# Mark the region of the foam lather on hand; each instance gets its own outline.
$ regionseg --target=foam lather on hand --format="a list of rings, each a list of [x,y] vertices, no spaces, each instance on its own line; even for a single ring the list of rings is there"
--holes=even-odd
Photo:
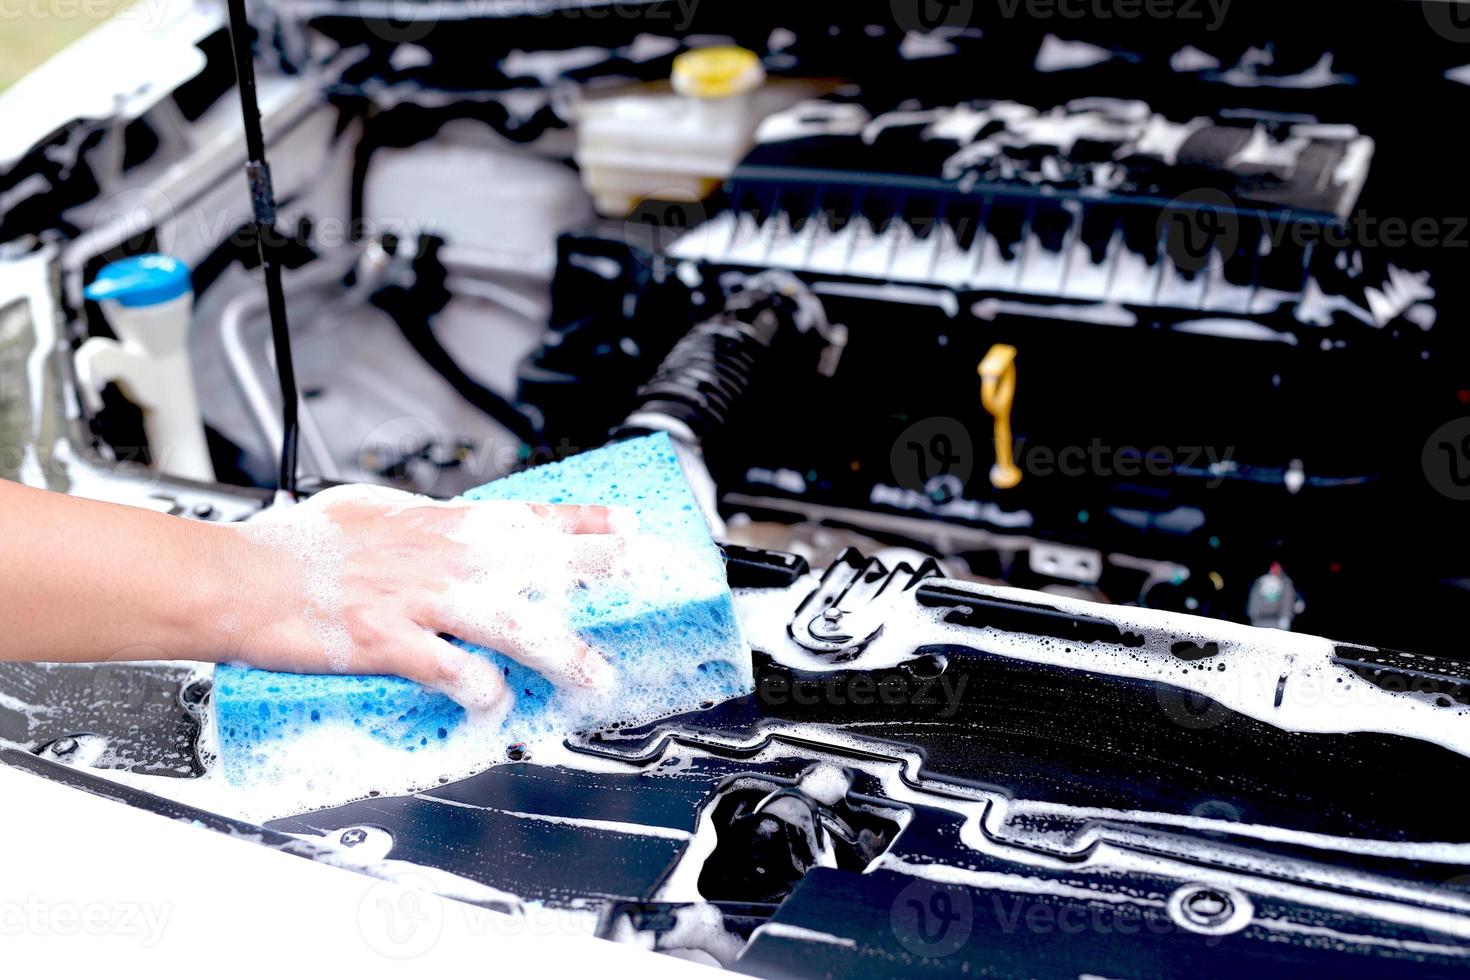
[[[721,557],[665,434],[622,442],[507,477],[466,493],[467,500],[520,500],[556,504],[596,504],[626,507],[638,516],[638,534],[630,541],[622,575],[592,579],[571,598],[570,625],[612,663],[617,679],[611,690],[596,692],[558,687],[531,669],[495,651],[465,646],[499,664],[516,703],[493,738],[501,745],[615,723],[643,721],[747,693],[753,689],[750,660],[739,631]],[[346,727],[409,753],[449,747],[467,715],[451,698],[399,677],[284,674],[228,665],[217,668],[213,700],[222,763],[231,780],[260,766],[278,766],[282,745]]]

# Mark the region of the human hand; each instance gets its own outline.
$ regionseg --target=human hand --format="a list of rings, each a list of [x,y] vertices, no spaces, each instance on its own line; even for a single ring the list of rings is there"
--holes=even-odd
[[[251,666],[287,672],[393,674],[413,679],[475,710],[504,714],[513,702],[499,667],[442,639],[447,634],[509,655],[559,684],[597,690],[609,688],[614,675],[609,663],[572,632],[567,621],[573,595],[590,581],[611,573],[637,520],[626,510],[589,506],[558,506],[512,502],[442,503],[379,487],[349,486],[330,489],[292,507],[274,509],[237,528],[241,581],[260,583],[260,594],[244,597],[218,626],[223,647]]]

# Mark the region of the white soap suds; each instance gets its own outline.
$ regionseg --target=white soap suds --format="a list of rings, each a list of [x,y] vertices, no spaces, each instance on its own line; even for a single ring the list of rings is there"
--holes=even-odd
[[[770,922],[760,926],[752,933],[752,941],[762,935],[779,938],[788,938],[804,942],[815,942],[847,948],[856,948],[856,941],[848,937],[842,937],[812,929],[778,922]]]
[[[719,964],[727,964],[736,959],[744,944],[741,938],[726,929],[722,910],[713,904],[697,903],[672,910],[676,925],[662,936],[658,947],[661,951],[672,952],[695,950],[707,953]]]
[[[388,517],[423,523],[466,548],[455,578],[444,583],[440,604],[453,613],[456,634],[471,640],[513,635],[512,657],[556,683],[559,694],[531,721],[521,719],[512,730],[502,724],[511,705],[500,668],[491,661],[445,646],[460,674],[437,688],[469,708],[468,716],[411,745],[370,733],[369,722],[325,717],[308,724],[280,722],[291,735],[231,747],[229,778],[217,764],[203,777],[160,786],[146,777],[117,777],[208,810],[259,822],[370,797],[425,792],[507,760],[562,756],[565,733],[613,716],[625,724],[641,723],[696,707],[693,685],[709,683],[698,670],[723,670],[750,689],[749,651],[736,641],[727,620],[707,642],[699,642],[697,622],[676,638],[637,632],[637,619],[652,588],[662,608],[683,609],[705,602],[715,611],[727,593],[722,564],[699,552],[694,542],[640,533],[637,516],[620,508],[608,508],[610,534],[567,534],[546,524],[562,517],[545,506],[511,501],[443,504],[385,488],[340,487],[240,528],[247,540],[292,556],[303,569],[304,615],[334,670],[352,669],[342,612],[343,577],[352,544],[330,509],[344,504],[371,507]],[[630,610],[629,644],[647,643],[649,656],[675,655],[688,676],[679,690],[662,667],[624,678],[594,652],[585,656],[573,630],[623,623],[623,604]],[[220,735],[212,717],[205,718],[200,757],[212,761],[220,756]],[[583,595],[593,579],[607,588]],[[453,509],[459,520],[444,522],[444,509]]]
[[[945,583],[978,596],[1027,604],[1041,602],[1064,613],[1111,622],[1127,633],[1170,636],[1181,642],[1216,643],[1222,653],[1206,660],[1185,663],[1168,651],[1101,642],[1081,643],[986,627],[957,627],[943,622],[947,609],[926,609],[915,603],[900,603],[891,611],[883,631],[854,663],[837,665],[798,646],[785,628],[797,602],[812,590],[796,588],[787,593],[737,589],[736,604],[753,646],[792,667],[808,671],[889,668],[912,659],[914,649],[929,645],[971,645],[998,656],[1110,675],[1155,681],[1204,695],[1237,712],[1286,731],[1325,733],[1368,732],[1413,737],[1470,757],[1470,708],[1460,705],[1440,706],[1407,693],[1388,691],[1337,662],[1334,644],[1323,638],[1133,607],[1107,606],[1068,597],[997,586],[955,582]],[[810,577],[813,589],[820,579],[814,572]]]
[[[850,779],[842,769],[829,765],[819,765],[803,776],[800,785],[804,793],[813,799],[827,806],[833,806],[845,798],[850,786]]]
[[[1164,895],[1133,895],[1056,880],[1062,875],[1158,875],[1237,889],[1248,874],[1250,893],[1470,939],[1470,897],[1445,894],[1436,908],[1408,907],[1423,895],[1409,882],[1249,849],[1248,842],[1288,844],[1322,852],[1449,864],[1470,864],[1470,844],[1350,838],[1192,815],[1069,806],[1005,796],[920,775],[922,760],[914,753],[895,754],[895,746],[824,726],[772,723],[742,740],[701,734],[704,741],[739,751],[751,766],[790,757],[818,763],[806,773],[804,788],[820,800],[836,802],[847,789],[849,770],[875,778],[883,796],[902,806],[940,807],[961,815],[960,842],[980,854],[1035,868],[1038,874],[988,872],[915,860],[898,848],[872,865],[937,881],[1090,899],[1165,904]],[[1045,604],[1072,615],[1108,620],[1125,630],[1219,644],[1221,669],[1206,669],[1157,650],[1102,643],[1072,643],[992,628],[959,628],[942,622],[942,611],[901,603],[885,631],[853,665],[872,670],[905,662],[919,645],[945,643],[976,646],[993,655],[1157,681],[1202,693],[1243,714],[1289,731],[1388,732],[1433,742],[1465,755],[1470,748],[1463,706],[1445,708],[1384,690],[1337,663],[1330,641],[1141,609],[1107,607],[1059,596],[965,583],[944,583],[989,597]],[[372,792],[395,795],[417,792],[433,802],[470,807],[433,795],[435,785],[478,772],[504,758],[504,741],[496,727],[471,719],[447,744],[409,755],[346,730],[312,732],[298,751],[311,765],[274,784],[231,786],[216,769],[200,780],[165,780],[107,771],[103,776],[213,811],[259,822],[360,798]],[[718,839],[707,807],[694,832],[603,820],[503,811],[513,816],[621,834],[650,835],[689,842],[681,859],[658,893],[661,901],[701,902],[697,878]],[[834,665],[795,646],[785,631],[795,605],[810,589],[737,591],[737,607],[756,647],[802,670],[830,670]],[[558,735],[524,747],[532,764],[621,773],[650,772],[650,767],[572,751]],[[662,750],[674,771],[711,752],[671,741]],[[1300,936],[1308,927],[1283,920],[1255,919],[1255,927]],[[1427,943],[1405,944],[1405,949],[1464,957],[1467,950]],[[1036,830],[1042,816],[1081,824],[1080,831]],[[1159,827],[1171,832],[1166,852],[1145,853]],[[1391,941],[1342,933],[1333,939],[1383,945]],[[689,930],[696,941],[701,919],[693,915]],[[1237,847],[1218,839],[1225,835],[1248,844]],[[1325,879],[1333,890],[1303,884]],[[322,759],[342,763],[323,769]]]
[[[1168,815],[1175,826],[1197,832],[1187,839],[1171,835],[1167,847],[1185,856],[1170,855],[1154,840],[1131,841],[1128,828],[1097,826],[1065,848],[1008,818],[1025,807],[1047,813],[1068,813],[1071,809],[1040,801],[1016,801],[972,786],[919,776],[923,760],[914,752],[895,757],[893,744],[866,739],[820,725],[773,723],[746,740],[720,739],[703,732],[701,739],[739,752],[752,765],[793,757],[862,771],[879,782],[882,796],[900,805],[944,808],[964,817],[960,841],[981,855],[1036,869],[1038,873],[983,871],[937,862],[917,863],[899,846],[878,857],[867,870],[885,869],[937,882],[1090,900],[1166,906],[1168,895],[1139,894],[1121,883],[1140,875],[1179,879],[1227,889],[1247,888],[1252,894],[1470,939],[1470,896],[1448,892],[1437,897],[1440,908],[1415,907],[1424,894],[1411,883],[1354,869],[1288,858],[1219,842],[1208,835],[1233,834],[1249,840],[1255,827],[1205,817]],[[1470,863],[1470,843],[1395,843],[1296,831],[1293,841],[1330,853],[1374,854],[1452,864]],[[709,807],[704,808],[689,848],[658,892],[659,901],[701,901],[697,875],[718,842]],[[1128,821],[1145,826],[1166,815],[1145,811],[1115,811]],[[681,744],[664,750],[708,757],[704,748]],[[1469,947],[1442,947],[1446,955],[1470,956]],[[1256,925],[1272,929],[1275,920],[1256,920]],[[820,742],[832,747],[830,753],[811,748]],[[1093,882],[1081,885],[1078,875],[1094,876]],[[1329,887],[1312,887],[1313,879]]]
[[[342,566],[348,543],[345,533],[320,508],[294,507],[269,507],[253,520],[232,526],[251,542],[294,557],[302,569],[304,598],[308,601],[302,611],[332,670],[345,673],[350,664],[351,638],[340,611],[344,596],[341,580]]]
[[[446,618],[463,624],[462,631],[472,638],[504,636],[516,639],[526,662],[558,680],[594,688],[606,687],[612,678],[606,664],[594,658],[574,658],[568,649],[568,627],[574,594],[586,579],[618,576],[629,580],[654,568],[667,569],[678,553],[661,541],[636,535],[637,516],[620,508],[609,508],[609,535],[562,534],[565,521],[534,505],[507,501],[445,503],[381,487],[347,486],[330,489],[295,507],[269,509],[237,529],[250,541],[294,558],[302,572],[306,604],[302,611],[333,672],[346,673],[353,664],[353,640],[343,614],[347,596],[343,580],[362,545],[350,537],[333,511],[345,507],[375,508],[384,518],[414,521],[413,514],[450,512],[456,520],[424,529],[465,546],[461,574],[447,580],[438,604]],[[504,701],[504,687],[494,670],[466,671],[445,685],[445,692],[468,707],[489,711]]]
[[[52,709],[45,705],[33,704],[22,700],[0,690],[0,707],[19,713],[26,717],[29,725],[33,725],[41,718],[51,713]]]
[[[1040,894],[1062,894],[1089,900],[1165,905],[1166,897],[1119,891],[1107,882],[1133,875],[1159,875],[1228,888],[1241,888],[1246,874],[1251,894],[1321,906],[1347,915],[1374,916],[1409,927],[1470,939],[1470,897],[1446,894],[1435,909],[1403,905],[1423,898],[1412,883],[1221,843],[1220,836],[1297,845],[1321,851],[1453,864],[1470,863],[1470,843],[1400,842],[1343,837],[1188,815],[1066,806],[1035,800],[1015,800],[971,786],[921,776],[922,760],[916,752],[896,753],[894,745],[820,725],[772,722],[744,739],[701,734],[702,741],[736,751],[753,767],[791,757],[813,763],[805,777],[816,789],[849,771],[861,771],[877,781],[880,795],[903,807],[939,807],[963,816],[959,841],[980,854],[1036,869],[1037,873],[985,872],[946,864],[914,862],[900,848],[877,859],[868,870],[886,869],[935,881]],[[265,798],[225,783],[215,772],[199,780],[166,780],[105,771],[103,776],[219,812],[260,821],[271,807],[280,816],[328,805],[322,798],[290,800],[280,787],[265,787]],[[689,840],[682,856],[658,893],[659,901],[699,903],[698,876],[719,840],[710,807],[704,808],[693,836],[671,828],[506,811],[518,817],[607,831]],[[666,741],[659,762],[638,764],[576,751],[556,738],[527,747],[534,763],[613,773],[660,771],[665,760],[676,769],[713,754],[703,747]],[[1038,831],[1028,814],[1086,820],[1084,832],[1058,837],[1055,832]],[[1301,933],[1300,922],[1256,919],[1255,926],[1289,935]],[[1148,853],[1153,827],[1172,828],[1167,853]],[[1469,950],[1424,943],[1421,951],[1463,957]],[[1343,934],[1342,942],[1388,942],[1375,937]],[[910,813],[894,810],[894,820],[906,827]],[[1095,884],[1079,885],[1078,874],[1099,876]],[[1325,879],[1332,891],[1303,883]],[[413,865],[377,861],[418,873]],[[426,791],[425,798],[458,805]]]
[[[336,487],[292,508],[275,508],[239,529],[246,539],[292,558],[301,570],[305,602],[301,612],[332,671],[350,672],[356,661],[343,606],[362,597],[348,595],[343,582],[353,563],[392,557],[367,556],[339,522],[342,507],[371,507],[386,517],[426,524],[429,530],[465,547],[455,574],[445,574],[436,603],[438,627],[468,640],[499,648],[556,683],[611,695],[617,680],[605,658],[586,651],[572,632],[579,606],[590,581],[636,596],[658,582],[660,601],[670,606],[721,597],[726,586],[717,563],[703,559],[693,543],[638,533],[638,517],[625,508],[607,508],[609,534],[564,534],[566,520],[545,506],[509,501],[443,503],[379,487]],[[508,712],[507,692],[499,671],[490,663],[442,648],[445,679],[435,687],[469,708],[493,717]],[[637,704],[627,706],[635,713],[656,717],[661,712]],[[446,523],[441,516],[447,510],[455,519]],[[303,657],[302,669],[310,669],[310,657]]]
[[[590,818],[546,815],[473,804],[448,799],[420,792],[414,797],[422,800],[454,807],[500,813],[508,816],[552,824],[585,828],[626,835],[652,837],[684,841],[690,840],[691,835],[688,831],[660,826]]]

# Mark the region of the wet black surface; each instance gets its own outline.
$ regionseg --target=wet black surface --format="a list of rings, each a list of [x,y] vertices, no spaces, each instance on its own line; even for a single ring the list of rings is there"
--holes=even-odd
[[[107,742],[106,766],[154,776],[197,777],[205,771],[196,751],[200,727],[197,708],[208,690],[208,680],[190,688],[193,671],[185,666],[122,663],[58,664],[0,663],[0,739],[61,757],[69,755],[78,736],[93,736]]]
[[[880,871],[865,875],[820,869],[803,881],[771,920],[778,927],[757,935],[733,968],[742,973],[775,978],[814,976],[806,965],[818,954],[826,976],[893,976],[946,977],[959,975],[1053,977],[1210,977],[1238,975],[1244,970],[1257,977],[1298,977],[1321,969],[1336,977],[1380,977],[1408,971],[1417,976],[1458,976],[1460,971],[1446,964],[1426,964],[1413,954],[1386,948],[1351,947],[1310,949],[1276,942],[1263,930],[1248,929],[1228,936],[1204,935],[1179,927],[1156,897],[1169,894],[1175,883],[1160,879],[1137,882],[1150,898],[1141,902],[1102,892],[1094,900],[1075,893],[1060,895],[1006,887],[1003,881],[986,888],[923,882],[908,876]],[[780,931],[782,926],[811,931],[817,937]],[[1338,918],[1330,926],[1352,928],[1352,923]],[[1271,914],[1304,911],[1277,906]]]
[[[45,710],[0,709],[0,735],[34,751],[6,750],[3,761],[123,802],[283,848],[350,848],[370,830],[387,834],[389,860],[441,871],[531,901],[594,913],[605,936],[647,931],[655,948],[670,948],[693,881],[717,896],[728,934],[720,954],[743,972],[769,976],[883,976],[968,971],[1001,975],[1212,975],[1243,968],[1272,977],[1320,967],[1341,975],[1444,972],[1454,960],[1401,944],[1443,939],[1399,922],[1332,911],[1347,874],[1375,895],[1396,887],[1411,922],[1465,871],[1423,853],[1355,854],[1350,839],[1462,842],[1470,836],[1445,794],[1470,776],[1467,760],[1440,747],[1398,735],[1291,733],[1242,716],[1179,686],[1012,660],[990,653],[979,629],[967,644],[962,629],[953,645],[917,648],[911,661],[883,670],[855,670],[833,655],[832,670],[806,674],[755,652],[756,693],[655,724],[575,736],[568,745],[588,758],[585,770],[520,761],[410,795],[374,797],[253,827],[48,761],[62,738],[105,737],[105,764],[153,774],[198,774],[193,748],[200,688],[184,690],[190,671],[146,665],[0,668],[0,689],[16,704],[40,704]],[[1040,602],[982,601],[956,586],[928,582],[901,597],[943,611],[956,627],[999,624],[1056,643],[1176,656],[1183,685],[1192,671],[1232,666],[1231,644],[1202,634],[1179,656],[1180,637],[1123,631],[1107,620],[1070,617]],[[799,777],[817,762],[844,769],[852,786],[834,811],[837,828],[876,828],[863,845],[839,845],[841,872],[792,851],[793,869],[781,870],[782,840],[811,839],[790,810],[758,820],[750,809],[776,790],[805,800]],[[1168,896],[1194,882],[1193,866],[1224,875],[1240,899],[1293,924],[1296,932],[1254,925],[1221,937],[1190,930],[1167,907]],[[742,551],[737,574],[771,588],[809,589],[784,558]],[[1285,875],[1303,884],[1294,903],[1265,898],[1250,887]],[[1170,873],[1119,872],[1115,862],[1162,859]],[[1376,651],[1342,647],[1357,671],[1371,675]],[[1424,669],[1424,662],[1385,656],[1391,674]],[[745,846],[767,867],[753,878],[736,853]],[[1267,840],[1252,824],[1301,832],[1288,840]],[[1123,858],[1090,862],[1103,843]],[[1196,816],[1214,819],[1208,826],[1178,826]],[[677,873],[683,893],[664,891]]]
[[[192,747],[203,690],[186,669],[122,663],[70,668],[0,665],[0,735],[33,751],[5,750],[3,761],[126,803],[286,849],[351,848],[370,830],[387,834],[389,860],[448,873],[530,901],[593,912],[604,936],[649,931],[656,948],[669,948],[695,879],[725,915],[725,929],[747,946],[733,967],[767,977],[971,972],[1010,975],[1215,975],[1242,967],[1271,977],[1328,968],[1336,975],[1443,972],[1454,961],[1426,946],[1445,937],[1411,924],[1459,890],[1465,869],[1423,849],[1362,853],[1353,840],[1466,843],[1470,833],[1446,798],[1470,776],[1470,762],[1451,751],[1400,734],[1296,734],[1240,715],[1183,687],[1194,672],[1241,666],[1228,639],[1202,633],[1189,639],[1120,628],[1104,616],[1074,617],[1037,600],[983,597],[953,583],[917,582],[900,599],[937,611],[959,629],[952,644],[914,648],[912,660],[891,668],[861,671],[833,652],[829,671],[797,671],[756,650],[754,694],[652,724],[574,736],[567,744],[587,767],[546,766],[534,757],[408,795],[377,796],[252,827],[58,764],[67,739],[106,738],[101,765],[161,776],[200,773]],[[1053,643],[1175,659],[1180,685],[1007,659],[985,649],[991,625]],[[1221,936],[1193,930],[1167,902],[1206,873],[1236,900],[1254,905],[1254,924]],[[1452,694],[1465,682],[1444,664],[1344,645],[1336,653],[1350,669],[1381,684],[1421,673]],[[783,841],[817,840],[801,829],[804,810],[762,809],[784,795],[855,842],[837,845],[836,867],[813,866],[815,850],[790,851],[794,869],[781,870]],[[810,590],[785,558],[746,549],[733,567],[753,587]],[[839,768],[851,783],[846,797],[831,805],[807,796],[800,778],[818,763]],[[1352,889],[1382,901],[1396,890],[1397,922],[1340,902]],[[761,856],[759,875],[739,863],[742,846]],[[1285,879],[1296,883],[1291,900],[1275,897]],[[1162,860],[1157,873],[1120,870]]]

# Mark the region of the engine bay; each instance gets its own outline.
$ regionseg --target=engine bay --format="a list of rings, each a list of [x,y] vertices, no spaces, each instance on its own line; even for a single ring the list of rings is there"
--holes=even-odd
[[[135,56],[149,76],[130,93],[0,154],[0,362],[18,364],[19,387],[0,394],[1,477],[208,521],[239,521],[283,502],[283,443],[302,492],[369,482],[445,499],[525,468],[648,432],[672,436],[725,560],[755,678],[755,693],[645,725],[574,734],[559,747],[512,745],[482,771],[335,800],[245,798],[219,786],[209,732],[210,672],[160,663],[0,664],[0,761],[131,805],[376,876],[428,874],[431,889],[498,911],[549,910],[573,930],[759,976],[1132,976],[1459,973],[1470,946],[1470,841],[1452,799],[1470,752],[1470,678],[1456,628],[1466,607],[1470,436],[1459,260],[1470,233],[1442,119],[1470,97],[1469,53],[1445,3],[1374,3],[1348,17],[1325,4],[1172,4],[1166,30],[1096,9],[1021,16],[973,4],[437,3],[433,12],[357,0],[271,0],[251,7],[260,105],[274,186],[273,226],[254,231],[224,9],[180,2]],[[186,352],[202,439],[191,457],[157,452],[157,409],[83,351],[123,333],[88,292],[108,262],[156,253],[183,261],[194,298]],[[297,410],[284,418],[277,314],[260,281],[264,254],[279,261]]]

